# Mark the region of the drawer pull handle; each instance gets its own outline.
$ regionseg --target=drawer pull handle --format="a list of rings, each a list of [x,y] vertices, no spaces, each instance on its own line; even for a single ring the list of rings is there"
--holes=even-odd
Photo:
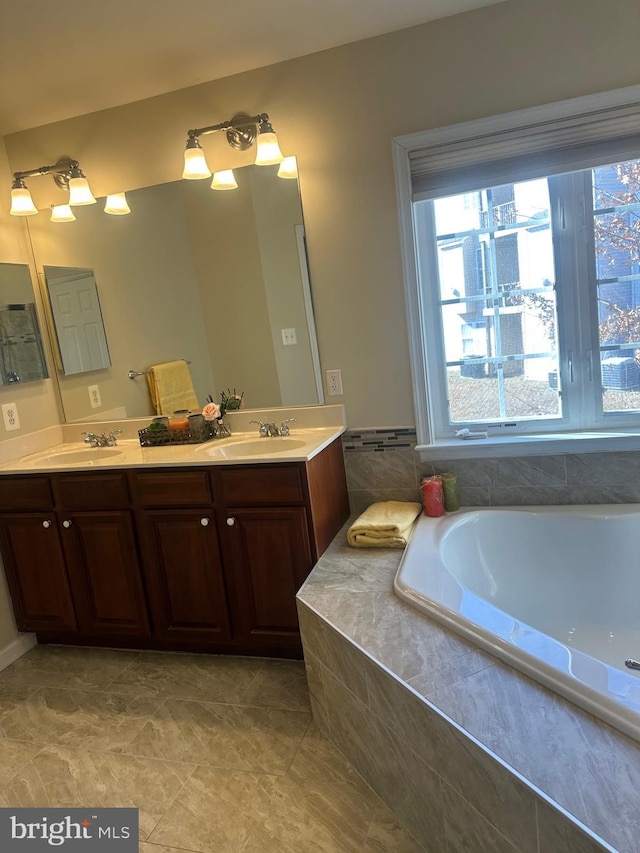
[[[63,523],[63,527],[67,529],[71,527],[72,523],[72,521],[70,520],[64,520]]]
[[[236,521],[234,517],[228,517],[226,520],[227,525],[231,527],[235,525],[235,521]]]
[[[205,527],[209,525],[210,519],[206,517],[202,517],[200,522],[203,527]]]
[[[45,528],[47,528],[51,527],[52,522],[49,520],[45,520],[42,522],[42,526]]]

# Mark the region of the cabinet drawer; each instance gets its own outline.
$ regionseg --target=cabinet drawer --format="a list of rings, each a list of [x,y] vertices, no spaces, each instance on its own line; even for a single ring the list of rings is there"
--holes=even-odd
[[[53,498],[49,479],[41,476],[30,476],[26,477],[0,477],[0,510],[31,510],[35,511],[51,509],[53,505]]]
[[[226,467],[214,473],[224,504],[229,507],[233,506],[278,505],[304,502],[302,465],[298,464],[279,466],[269,464],[257,466]]]
[[[54,488],[56,493],[57,503],[62,505],[67,510],[121,509],[128,507],[130,500],[129,489],[125,472],[107,472],[99,474],[60,474],[54,480]]]
[[[138,496],[141,504],[146,507],[169,507],[210,505],[212,501],[212,494],[207,471],[182,471],[168,470],[164,472],[136,473],[135,479]]]

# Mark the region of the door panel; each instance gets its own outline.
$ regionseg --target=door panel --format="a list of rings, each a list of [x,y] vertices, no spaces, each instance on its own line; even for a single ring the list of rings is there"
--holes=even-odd
[[[63,522],[62,537],[75,596],[81,631],[85,633],[143,635],[150,634],[131,513],[124,511],[111,512],[77,513],[68,514]]]
[[[0,535],[6,573],[12,597],[18,629],[25,631],[74,631],[77,625],[62,549],[54,514],[3,515],[0,519]]]
[[[159,637],[208,641],[227,639],[232,635],[214,516],[213,511],[193,510],[163,511],[157,510],[143,513],[146,528],[145,545],[145,566],[147,571],[149,596],[153,604],[155,631]]]

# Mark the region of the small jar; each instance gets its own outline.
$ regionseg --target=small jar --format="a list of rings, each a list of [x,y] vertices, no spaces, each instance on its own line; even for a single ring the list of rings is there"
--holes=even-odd
[[[169,417],[168,424],[170,430],[187,430],[189,427],[188,410],[177,410]]]

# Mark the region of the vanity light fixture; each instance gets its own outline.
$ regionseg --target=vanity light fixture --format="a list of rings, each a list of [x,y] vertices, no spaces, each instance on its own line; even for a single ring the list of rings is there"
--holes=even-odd
[[[186,179],[199,179],[212,176],[198,137],[224,130],[228,144],[236,150],[244,151],[256,144],[256,165],[269,165],[282,162],[283,156],[278,145],[277,138],[266,113],[253,116],[238,114],[230,120],[206,127],[189,130],[184,157],[184,169],[182,177]],[[212,188],[221,189],[222,187],[212,184]]]
[[[277,172],[277,177],[285,179],[298,179],[297,163],[295,155],[294,155],[284,157]]]
[[[76,217],[68,204],[62,204],[60,205],[51,205],[51,212],[50,221],[55,222],[66,222],[75,221]]]
[[[69,205],[84,205],[97,203],[90,189],[86,178],[77,161],[62,157],[57,163],[31,170],[14,172],[11,195],[12,200],[10,214],[18,216],[31,215],[38,213],[25,182],[26,178],[50,174],[58,187],[69,192]],[[71,221],[67,218],[63,220],[57,218],[52,221]]]
[[[104,209],[104,212],[113,215],[125,215],[131,212],[130,208],[127,202],[126,196],[124,192],[112,194],[107,196]]]
[[[38,211],[34,204],[29,191],[23,179],[19,178],[15,178],[12,184],[11,195],[11,203],[10,214],[16,216],[24,216],[37,214]]]
[[[211,189],[220,190],[229,190],[236,189],[238,186],[234,175],[233,170],[223,170],[214,173],[211,185]]]

